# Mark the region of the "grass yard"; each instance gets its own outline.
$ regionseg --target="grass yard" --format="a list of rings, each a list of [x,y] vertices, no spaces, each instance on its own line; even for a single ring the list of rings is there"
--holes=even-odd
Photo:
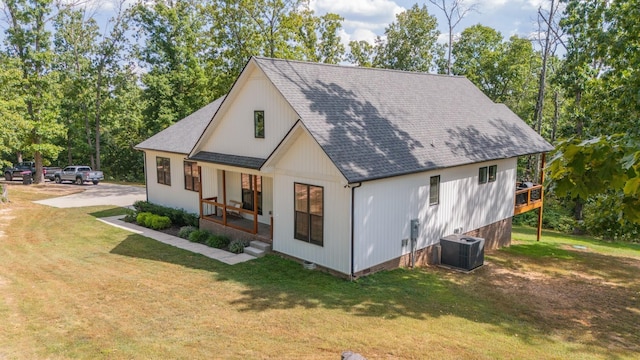
[[[469,275],[434,267],[411,271],[402,269],[381,273],[350,282],[315,271],[304,270],[300,264],[274,256],[230,266],[97,222],[96,217],[115,214],[121,210],[107,207],[56,209],[34,204],[30,201],[55,195],[45,186],[11,186],[11,203],[0,207],[0,359],[141,359],[164,358],[189,359],[339,359],[342,351],[353,350],[370,359],[628,359],[640,357],[640,246],[602,243],[586,237],[572,237],[545,231],[542,242],[536,243],[534,229],[514,228],[514,246],[487,254],[486,265]]]

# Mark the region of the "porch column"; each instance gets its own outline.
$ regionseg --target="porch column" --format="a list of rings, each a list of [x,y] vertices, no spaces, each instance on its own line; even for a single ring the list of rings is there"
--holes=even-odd
[[[253,181],[253,202],[254,206],[253,213],[253,220],[254,224],[253,230],[253,234],[257,234],[258,230],[258,202],[257,181],[257,175],[252,175]]]
[[[223,219],[223,225],[226,226],[227,224],[227,210],[226,185],[226,171],[222,169],[222,173],[223,179],[222,177],[223,193],[223,215],[222,213]]]
[[[199,196],[199,205],[200,219],[203,219],[203,204],[202,199],[203,201],[202,190],[202,177],[201,166],[198,166],[199,182],[199,186],[198,190]]]

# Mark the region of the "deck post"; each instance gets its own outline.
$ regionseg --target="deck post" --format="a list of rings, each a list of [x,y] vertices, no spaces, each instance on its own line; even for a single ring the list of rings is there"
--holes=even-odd
[[[201,166],[198,165],[199,185],[198,194],[199,192],[199,203],[200,219],[202,219],[204,218],[203,209],[203,204],[202,185],[202,177]]]
[[[227,208],[226,179],[226,171],[222,169],[222,175],[223,195],[223,215],[222,213],[223,221],[223,225],[227,226],[227,211],[226,206]]]
[[[258,230],[258,201],[257,180],[257,175],[253,175],[253,203],[254,207],[253,212],[253,234],[257,234]]]
[[[537,241],[540,241],[542,229],[543,214],[544,200],[544,186],[539,190],[541,191],[540,198],[541,204],[539,208],[538,219],[537,237]],[[540,184],[543,185],[544,183],[544,169],[545,165],[546,155],[545,153],[542,153],[541,162],[541,167]]]

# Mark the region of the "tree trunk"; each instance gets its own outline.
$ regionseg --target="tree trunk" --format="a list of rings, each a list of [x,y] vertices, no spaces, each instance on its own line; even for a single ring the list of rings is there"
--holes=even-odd
[[[555,142],[557,131],[557,126],[560,114],[559,113],[560,106],[559,99],[559,92],[555,89],[553,98],[554,100],[554,114],[552,127],[551,142],[551,143]]]

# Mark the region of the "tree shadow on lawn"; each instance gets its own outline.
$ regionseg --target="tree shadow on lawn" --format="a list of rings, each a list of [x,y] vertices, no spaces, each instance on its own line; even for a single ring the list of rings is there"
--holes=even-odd
[[[592,355],[597,347],[607,357],[615,354],[624,355],[639,350],[640,336],[636,332],[640,317],[637,295],[640,288],[637,279],[628,287],[613,285],[605,281],[589,281],[562,276],[546,279],[526,279],[527,274],[503,265],[516,256],[498,250],[490,263],[472,273],[461,273],[434,267],[412,270],[400,269],[377,273],[351,282],[317,271],[304,270],[300,263],[273,255],[232,266],[137,235],[130,235],[113,249],[110,253],[145,259],[166,262],[213,273],[214,281],[231,281],[245,285],[240,299],[230,300],[229,304],[239,311],[256,312],[272,309],[317,308],[336,309],[355,316],[378,317],[388,319],[403,317],[422,319],[452,316],[487,324],[509,336],[517,335],[524,343],[539,344],[540,339],[555,341],[550,335],[558,336],[569,342],[584,344],[584,351]],[[590,262],[602,265],[603,277],[609,273],[629,280],[635,265],[618,264],[616,257],[589,254],[597,259]],[[593,339],[585,341],[582,335],[590,333]],[[562,301],[566,295],[571,301]]]

